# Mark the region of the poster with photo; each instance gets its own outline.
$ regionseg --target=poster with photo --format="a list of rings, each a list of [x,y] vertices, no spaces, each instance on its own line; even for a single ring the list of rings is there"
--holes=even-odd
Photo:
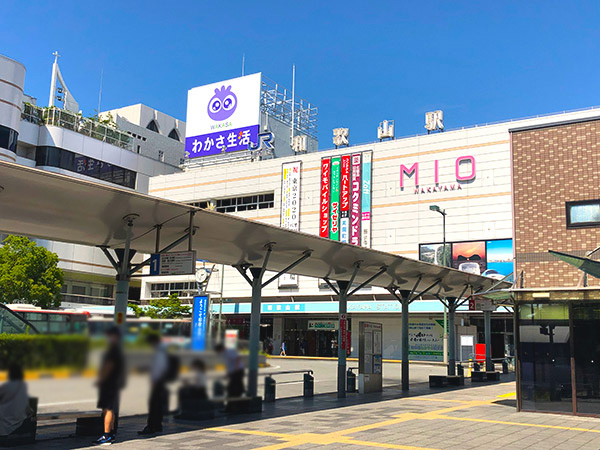
[[[460,242],[452,244],[452,267],[467,272],[477,274],[482,274],[487,269],[486,258],[486,241],[473,241],[469,242]]]
[[[451,244],[446,242],[446,254],[445,256],[446,260],[446,264],[444,264],[444,260],[443,243],[434,243],[432,244],[421,244],[419,247],[419,260],[422,261],[440,265],[449,265],[450,256],[451,250]]]
[[[486,251],[487,259],[487,269],[496,271],[501,275],[506,276],[514,272],[513,261],[513,243],[512,239],[504,239],[502,240],[495,240],[487,241]]]

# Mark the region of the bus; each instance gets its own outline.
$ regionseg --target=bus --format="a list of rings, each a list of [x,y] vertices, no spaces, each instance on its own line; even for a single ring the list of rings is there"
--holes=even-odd
[[[33,325],[40,334],[87,334],[89,313],[66,310],[49,310],[27,304],[8,304],[7,307],[14,313]]]
[[[137,340],[142,330],[147,329],[160,333],[163,341],[168,345],[175,345],[181,347],[189,347],[191,340],[191,319],[152,319],[147,317],[131,318],[128,317],[125,326],[124,340],[131,342]],[[91,337],[101,337],[107,329],[114,325],[114,319],[111,317],[91,316],[88,320],[89,333]]]

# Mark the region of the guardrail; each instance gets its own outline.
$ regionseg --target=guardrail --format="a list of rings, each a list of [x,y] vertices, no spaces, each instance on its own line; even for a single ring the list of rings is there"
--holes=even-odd
[[[303,373],[303,398],[309,398],[314,396],[314,378],[312,369],[307,369],[305,370],[298,370],[274,372],[269,374],[265,377],[265,385],[264,402],[274,402],[276,397],[276,382],[273,376],[276,375],[283,375]],[[278,384],[286,384],[297,383],[297,381],[285,381]]]

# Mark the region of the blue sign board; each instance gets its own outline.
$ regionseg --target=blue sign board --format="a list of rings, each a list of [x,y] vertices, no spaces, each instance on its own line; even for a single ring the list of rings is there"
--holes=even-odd
[[[155,254],[151,254],[150,261],[150,275],[152,276],[159,275],[160,271],[160,253],[153,253]]]
[[[204,351],[206,348],[206,336],[208,305],[208,296],[194,296],[192,327],[191,346],[192,350],[199,351]]]

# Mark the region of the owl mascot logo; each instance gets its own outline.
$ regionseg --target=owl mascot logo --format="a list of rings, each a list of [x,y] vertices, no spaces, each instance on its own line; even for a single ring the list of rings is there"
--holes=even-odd
[[[231,86],[226,87],[222,85],[221,89],[215,89],[215,95],[209,100],[207,111],[210,118],[216,121],[222,121],[227,119],[232,116],[237,106],[237,97],[231,90]]]

